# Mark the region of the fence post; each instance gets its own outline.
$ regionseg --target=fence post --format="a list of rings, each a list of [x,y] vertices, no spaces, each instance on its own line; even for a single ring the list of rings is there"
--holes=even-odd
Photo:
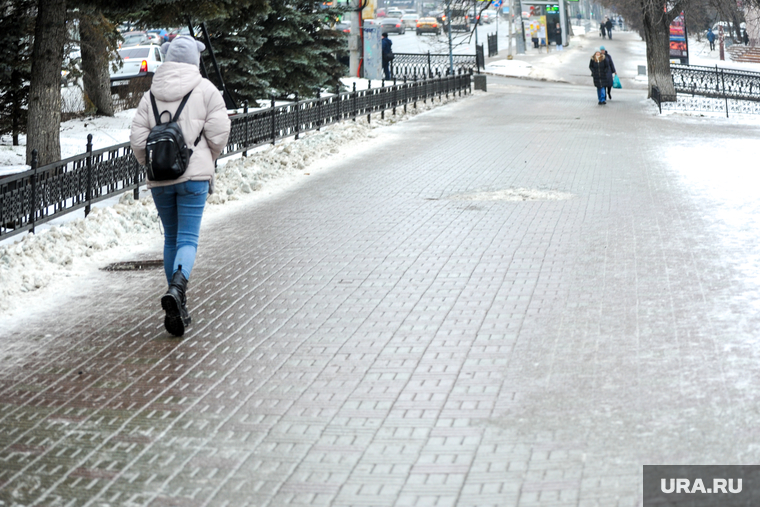
[[[384,114],[386,107],[386,101],[384,96],[381,111],[381,119],[384,119]],[[385,79],[381,80],[381,88],[380,90],[381,94],[386,95],[384,94],[385,86]]]
[[[275,145],[276,141],[276,130],[275,107],[275,100],[274,95],[271,95],[271,108],[272,112],[271,119],[271,127],[272,145]]]
[[[403,82],[404,98],[404,113],[408,112],[407,111],[407,78],[405,74]]]
[[[297,91],[295,94],[295,139],[298,140],[299,138],[300,129],[299,118],[299,108],[300,110],[299,97]]]
[[[353,83],[352,92],[352,115],[353,117],[352,119],[355,123],[358,112],[357,109],[357,99],[356,86],[356,82]]]
[[[367,120],[369,125],[371,122],[371,118],[372,108],[371,103],[370,101],[370,105],[368,108]],[[366,96],[370,96],[370,98],[372,94],[371,85],[371,79],[368,79],[368,91]]]
[[[335,97],[338,102],[338,120],[342,120],[342,114],[343,116],[342,107],[342,97],[340,91],[340,85],[336,85],[336,93]]]
[[[244,147],[247,147],[249,145],[248,128],[249,120],[248,115],[249,101],[246,99],[244,102],[244,106],[243,111],[244,115],[244,123],[245,127],[244,132]],[[246,149],[243,153],[243,157],[247,157],[249,155]]]
[[[31,167],[33,171],[32,178],[32,185],[30,208],[30,215],[32,227],[30,232],[35,233],[35,225],[37,210],[36,208],[37,204],[36,193],[38,157],[38,152],[35,148],[32,153]]]
[[[413,87],[414,92],[413,96],[414,100],[413,102],[413,106],[416,110],[417,106],[417,93],[418,89],[417,78],[416,73],[414,74]]]
[[[397,80],[394,76],[393,81],[394,92],[393,95],[394,100],[393,103],[393,108],[392,113],[395,117],[396,113],[397,97],[398,91],[397,84]]]
[[[729,115],[728,101],[725,89],[725,85],[724,72],[722,68],[720,72],[721,73],[721,77],[723,94],[725,101],[726,115],[728,119]]]
[[[92,134],[88,134],[87,139],[86,150],[87,156],[86,160],[87,180],[86,194],[85,195],[86,205],[84,211],[86,217],[88,216],[91,210],[91,206],[90,202],[92,195],[91,189],[92,187],[92,141],[93,137]]]
[[[427,53],[428,72],[428,76],[432,76],[431,56],[430,51],[429,50]]]
[[[322,112],[321,93],[321,89],[317,88],[316,92],[316,96],[318,100],[317,103],[318,115],[317,126],[316,130],[320,132],[322,122],[324,121],[322,117]]]

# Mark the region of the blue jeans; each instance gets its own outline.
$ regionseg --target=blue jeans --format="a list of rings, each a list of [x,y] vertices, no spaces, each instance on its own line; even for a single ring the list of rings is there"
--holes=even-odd
[[[606,92],[605,87],[597,87],[598,98],[599,102],[605,102],[606,100]]]
[[[189,280],[196,255],[199,237],[202,215],[209,189],[209,181],[188,181],[171,185],[151,188],[154,201],[163,226],[165,239],[164,248],[164,268],[168,284],[180,264],[185,278]]]

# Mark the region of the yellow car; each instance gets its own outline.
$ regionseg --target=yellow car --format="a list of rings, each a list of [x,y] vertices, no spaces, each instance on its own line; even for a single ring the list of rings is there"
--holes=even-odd
[[[418,36],[424,33],[433,33],[437,35],[441,35],[441,28],[436,18],[430,17],[426,17],[418,19],[416,26],[416,33]]]

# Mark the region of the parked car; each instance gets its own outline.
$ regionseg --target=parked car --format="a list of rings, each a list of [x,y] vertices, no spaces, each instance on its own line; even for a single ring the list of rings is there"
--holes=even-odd
[[[149,38],[146,32],[142,31],[134,31],[122,33],[123,40],[119,46],[120,48],[147,44],[149,42]]]
[[[350,33],[351,25],[350,23],[344,22],[339,22],[341,23],[336,23],[334,27],[335,30],[340,31],[344,33]]]
[[[416,11],[405,11],[401,19],[404,24],[406,28],[414,28],[416,27],[419,16]]]
[[[147,34],[148,40],[147,44],[155,45],[159,45],[159,46],[164,42],[162,38],[157,34],[153,33],[149,33]]]
[[[389,34],[391,33],[404,34],[406,29],[404,24],[401,19],[397,18],[384,18],[380,21],[381,31]]]
[[[153,74],[163,62],[163,56],[159,50],[159,46],[153,45],[148,45],[144,46],[136,46],[118,49],[118,53],[122,61],[121,67],[114,70],[112,65],[110,76],[112,90],[119,88],[117,87],[128,85],[130,80],[139,77],[152,76]]]
[[[189,36],[191,35],[190,31],[188,27],[179,27],[170,31],[167,36],[169,41],[173,40],[176,36]],[[196,27],[194,37],[199,37],[200,35],[199,31]]]
[[[490,24],[495,20],[497,15],[496,13],[491,11],[485,10],[480,15],[480,24]]]
[[[426,17],[419,19],[416,25],[416,35],[420,35],[423,33],[433,33],[436,35],[441,35],[441,27],[436,18],[432,17]]]
[[[148,35],[155,34],[161,40],[160,44],[169,40],[168,37],[169,33],[168,30],[164,29],[150,29],[148,30],[147,31]]]

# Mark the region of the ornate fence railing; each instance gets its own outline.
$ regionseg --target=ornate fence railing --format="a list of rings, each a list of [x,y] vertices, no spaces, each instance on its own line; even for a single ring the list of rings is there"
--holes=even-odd
[[[432,54],[428,52],[420,54],[410,53],[394,53],[394,58],[391,62],[391,75],[397,79],[422,79],[429,77],[448,74],[450,66],[450,59],[448,54]],[[476,55],[453,55],[454,73],[475,71],[479,71]]]
[[[716,98],[726,98],[756,101],[760,101],[760,73],[740,70],[715,68],[709,67],[680,65],[672,64],[671,69],[674,84],[677,92]]]
[[[730,112],[746,114],[760,114],[760,73],[755,72],[714,67],[692,66],[672,64],[671,71],[676,95],[671,97],[663,97],[657,87],[652,88],[651,97],[662,114],[662,109],[669,111],[725,112],[727,118]]]
[[[87,216],[92,204],[128,190],[133,190],[135,198],[139,198],[139,187],[146,182],[146,172],[133,155],[128,142],[93,151],[89,134],[85,153],[39,167],[34,159],[31,170],[0,178],[0,239],[27,231],[34,231],[36,226],[83,207]],[[454,75],[394,84],[378,88],[350,91],[315,99],[305,100],[231,116],[232,127],[228,143],[221,157],[230,156],[267,143],[274,143],[279,139],[318,129],[323,126],[371,114],[399,108],[432,98],[470,92],[471,73],[462,71]]]

